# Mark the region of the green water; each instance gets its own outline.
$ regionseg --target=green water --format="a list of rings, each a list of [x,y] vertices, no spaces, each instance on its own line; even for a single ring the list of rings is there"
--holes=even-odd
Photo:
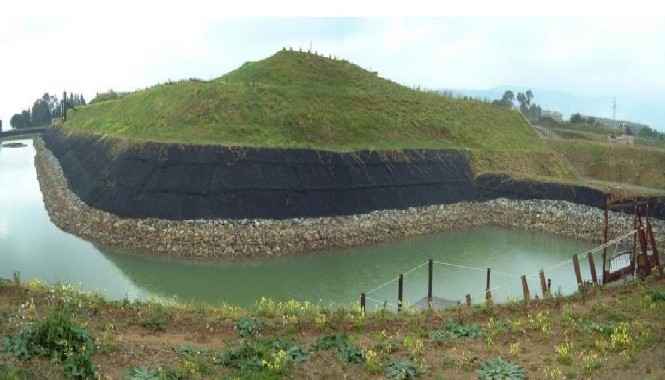
[[[273,260],[245,262],[196,262],[159,258],[120,252],[102,248],[63,232],[51,223],[45,210],[34,167],[34,151],[31,140],[22,140],[29,145],[24,148],[0,148],[0,277],[11,279],[14,271],[19,271],[23,281],[39,277],[49,283],[62,282],[79,284],[82,289],[98,291],[109,298],[142,299],[153,296],[184,301],[200,301],[249,307],[263,296],[278,300],[296,299],[302,301],[352,303],[358,300],[361,292],[368,292],[386,283],[390,284],[368,294],[368,309],[384,303],[397,304],[397,275],[404,272],[404,298],[406,303],[414,303],[427,294],[427,266],[423,264],[429,259],[435,260],[433,292],[435,296],[453,300],[463,300],[466,293],[472,294],[474,301],[480,301],[484,296],[487,267],[492,269],[491,287],[500,287],[492,292],[497,301],[505,300],[507,296],[521,297],[522,290],[519,276],[533,274],[544,268],[547,277],[552,279],[553,291],[560,288],[566,294],[577,288],[570,256],[590,250],[595,244],[574,241],[550,235],[498,228],[478,228],[382,245]],[[535,276],[528,279],[532,295],[540,292],[539,278]],[[581,260],[583,277],[591,278],[585,260]]]

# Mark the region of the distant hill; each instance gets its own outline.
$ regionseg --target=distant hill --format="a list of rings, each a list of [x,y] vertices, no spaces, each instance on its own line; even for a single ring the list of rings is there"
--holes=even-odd
[[[611,119],[613,115],[612,105],[614,100],[614,96],[601,96],[595,97],[575,95],[559,91],[531,88],[534,95],[534,101],[544,109],[555,110],[561,113],[565,119],[569,119],[572,114],[579,113],[585,115]],[[654,129],[665,132],[665,107],[661,107],[636,99],[616,95],[616,119],[645,124]],[[504,92],[510,89],[516,94],[520,92],[525,92],[528,88],[517,86],[501,86],[485,90],[451,89],[441,89],[447,91],[451,91],[455,94],[491,100],[500,99]]]

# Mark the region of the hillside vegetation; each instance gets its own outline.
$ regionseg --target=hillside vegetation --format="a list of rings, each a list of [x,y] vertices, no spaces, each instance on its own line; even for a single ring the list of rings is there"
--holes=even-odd
[[[383,78],[352,63],[303,52],[281,51],[259,62],[249,62],[221,77],[210,81],[191,80],[159,85],[117,99],[95,102],[70,113],[66,128],[131,139],[196,144],[220,144],[232,146],[299,147],[339,151],[349,151],[361,149],[460,148],[470,150],[476,172],[503,172],[526,177],[546,177],[570,180],[574,177],[561,155],[542,141],[518,112],[499,108],[478,101],[454,99],[431,92],[414,90]]]
[[[582,177],[591,178],[602,181],[612,182],[616,185],[635,185],[655,189],[665,189],[665,168],[663,164],[665,160],[665,150],[635,146],[617,145],[590,141],[568,140],[551,140],[550,145],[565,155]]]

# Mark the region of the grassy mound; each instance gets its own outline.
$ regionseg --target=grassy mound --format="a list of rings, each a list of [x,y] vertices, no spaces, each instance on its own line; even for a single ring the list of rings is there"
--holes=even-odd
[[[191,80],[159,85],[123,97],[94,103],[70,113],[67,128],[140,140],[203,144],[272,147],[303,147],[326,150],[349,151],[360,149],[461,148],[478,151],[500,152],[501,157],[514,156],[518,161],[529,160],[532,153],[549,154],[548,165],[526,165],[531,169],[524,175],[573,178],[559,154],[543,143],[518,112],[498,108],[476,100],[463,100],[442,96],[437,93],[414,90],[383,78],[352,63],[303,52],[281,51],[259,62],[249,62],[221,77],[210,81]],[[501,165],[477,166],[478,171],[502,171],[510,173],[515,160],[500,159]]]

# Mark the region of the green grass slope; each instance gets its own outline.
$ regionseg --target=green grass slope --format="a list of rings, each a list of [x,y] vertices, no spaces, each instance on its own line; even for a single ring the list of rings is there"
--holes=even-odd
[[[638,146],[617,145],[597,142],[569,140],[552,140],[550,145],[567,157],[572,164],[582,177],[590,178],[611,183],[615,186],[624,185],[634,185],[654,189],[665,190],[665,150]]]
[[[417,91],[382,78],[349,62],[301,52],[281,51],[259,62],[249,62],[222,77],[209,81],[192,80],[160,85],[113,100],[96,102],[70,113],[66,128],[132,139],[197,144],[220,144],[232,146],[299,147],[339,151],[350,151],[359,149],[464,148],[470,151],[477,172],[505,172],[519,176],[572,179],[573,175],[560,154],[552,149],[538,137],[518,112],[498,108],[478,101],[454,99],[430,92]]]

